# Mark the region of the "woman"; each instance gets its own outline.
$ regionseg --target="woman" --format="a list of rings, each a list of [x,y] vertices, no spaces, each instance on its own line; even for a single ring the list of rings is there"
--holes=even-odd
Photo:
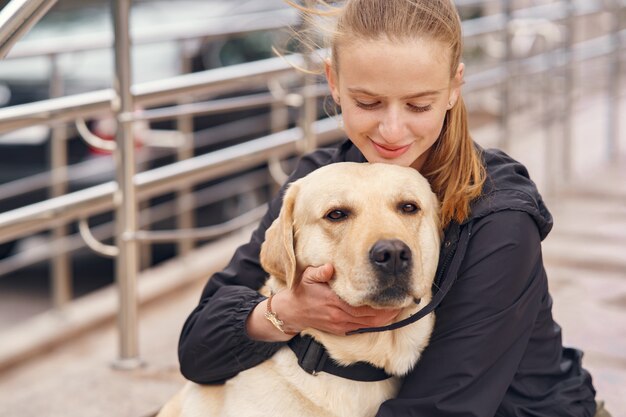
[[[436,324],[432,339],[414,370],[406,377],[397,398],[384,402],[378,416],[593,416],[597,409],[590,375],[581,367],[581,351],[562,347],[560,328],[551,317],[551,302],[539,244],[552,228],[552,219],[524,167],[499,151],[482,151],[470,138],[461,90],[464,72],[460,20],[451,0],[348,0],[337,12],[337,24],[331,36],[331,57],[324,67],[334,101],[341,107],[347,140],[335,148],[319,150],[302,158],[289,181],[295,180],[324,165],[341,161],[380,162],[413,167],[428,179],[441,202],[444,235],[437,283],[455,282],[436,310]],[[340,335],[361,328],[382,326],[394,321],[397,311],[350,307],[334,295],[327,285],[333,274],[332,265],[312,265],[303,274],[301,286],[273,295],[272,310],[283,323],[282,329],[265,318],[268,300],[256,292],[267,276],[259,265],[259,251],[265,231],[280,212],[281,196],[275,198],[249,243],[239,248],[225,270],[214,275],[205,287],[199,304],[184,324],[179,347],[181,370],[187,378],[199,383],[219,383],[267,359],[303,328],[310,327]]]

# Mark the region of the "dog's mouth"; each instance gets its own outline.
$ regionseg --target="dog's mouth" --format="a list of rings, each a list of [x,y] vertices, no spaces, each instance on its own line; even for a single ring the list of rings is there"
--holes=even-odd
[[[375,308],[406,308],[411,306],[420,302],[420,298],[415,297],[408,289],[395,286],[391,286],[377,291],[369,297],[367,304]]]

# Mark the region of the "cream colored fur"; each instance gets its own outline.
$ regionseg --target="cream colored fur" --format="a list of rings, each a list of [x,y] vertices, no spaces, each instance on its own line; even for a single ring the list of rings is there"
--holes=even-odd
[[[309,265],[333,264],[336,272],[329,286],[349,304],[404,308],[399,319],[407,317],[426,305],[431,299],[431,288],[437,265],[440,239],[438,203],[426,180],[413,169],[384,164],[337,163],[319,169],[289,186],[279,217],[266,232],[266,239],[261,250],[261,263],[270,276],[262,292],[296,286],[303,271]],[[303,371],[297,363],[297,358],[288,347],[281,349],[271,358],[258,366],[240,373],[223,385],[202,386],[190,382],[164,406],[158,417],[191,417],[316,416],[357,417],[374,416],[381,403],[397,394],[401,377],[412,369],[429,339],[435,318],[432,313],[413,324],[393,331],[345,336],[336,336],[313,329],[306,329],[301,333],[311,335],[326,347],[331,358],[343,365],[365,360],[396,376],[381,382],[358,382],[323,373],[313,376]],[[389,305],[378,305],[370,299],[379,288],[368,255],[372,245],[382,239],[399,239],[408,245],[413,255],[412,286],[411,293]],[[339,209],[349,213],[344,221],[334,222],[326,218],[327,213]],[[416,204],[420,209],[415,213],[403,213],[402,206],[407,203]]]

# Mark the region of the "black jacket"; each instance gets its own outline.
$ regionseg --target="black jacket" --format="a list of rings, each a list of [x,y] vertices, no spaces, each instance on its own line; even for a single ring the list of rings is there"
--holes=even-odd
[[[581,366],[582,352],[562,347],[560,328],[551,316],[551,299],[541,253],[541,242],[552,228],[552,219],[525,168],[502,152],[489,150],[482,152],[488,175],[483,194],[472,206],[471,217],[459,227],[449,227],[445,232],[438,271],[440,282],[457,278],[452,287],[436,311],[436,324],[430,343],[413,371],[405,378],[398,396],[381,405],[378,416],[477,416],[486,417],[497,416],[592,417],[595,411],[594,391],[590,375]],[[279,214],[284,188],[274,201],[249,242],[238,249],[226,269],[214,275],[207,283],[199,304],[184,324],[179,345],[180,369],[186,378],[199,383],[220,383],[267,359],[285,344],[253,341],[245,334],[245,320],[255,305],[265,299],[256,292],[267,277],[259,263],[259,252],[265,231]],[[349,141],[334,148],[318,150],[300,160],[289,182],[301,177],[323,165],[343,161],[365,162],[364,157]]]

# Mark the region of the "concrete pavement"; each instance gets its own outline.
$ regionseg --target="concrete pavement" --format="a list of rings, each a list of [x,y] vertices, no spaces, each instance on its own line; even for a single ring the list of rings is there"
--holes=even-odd
[[[178,372],[176,346],[179,332],[186,317],[196,304],[206,278],[214,271],[223,267],[235,248],[249,236],[249,229],[199,249],[186,256],[166,263],[142,274],[138,281],[138,292],[141,303],[139,341],[141,358],[145,365],[133,371],[116,370],[112,365],[118,354],[118,338],[115,320],[117,296],[113,288],[106,288],[86,296],[62,312],[50,312],[36,317],[4,334],[0,349],[0,417],[112,417],[145,417],[154,415],[165,400],[175,393],[184,382]]]

